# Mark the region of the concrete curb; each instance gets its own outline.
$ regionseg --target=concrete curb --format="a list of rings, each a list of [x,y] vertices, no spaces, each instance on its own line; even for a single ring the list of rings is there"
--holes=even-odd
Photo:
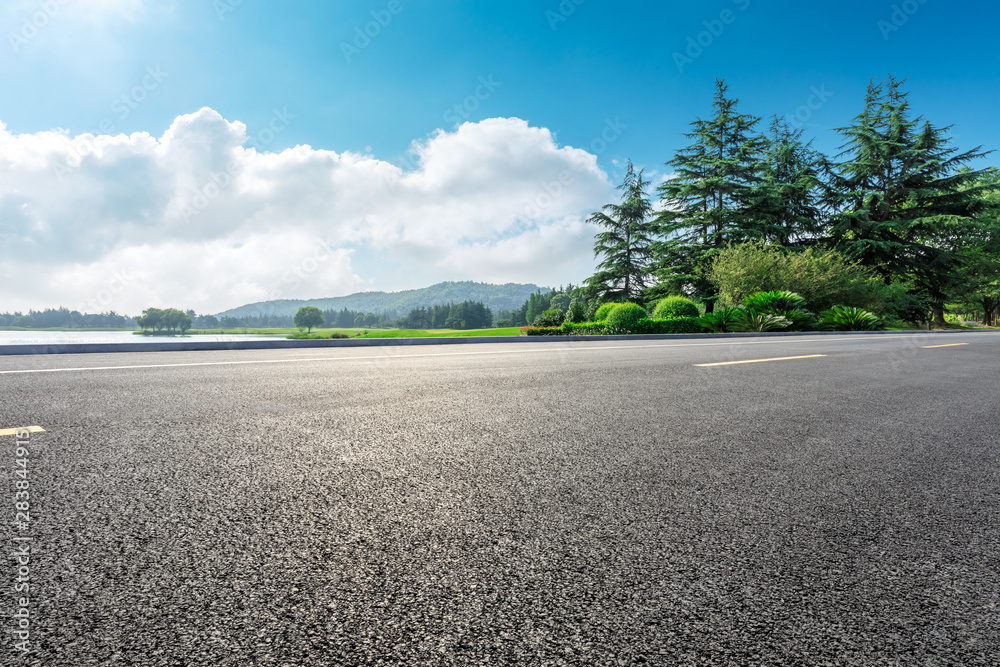
[[[975,330],[950,330],[928,331],[831,332],[780,332],[758,333],[691,334],[592,336],[528,336],[506,337],[486,336],[446,338],[413,338],[345,339],[232,341],[128,343],[10,345],[0,345],[0,356],[63,354],[103,354],[112,353],[246,350],[318,348],[335,348],[504,343],[586,342],[600,341],[713,339],[844,335],[941,335],[955,333],[979,333]]]

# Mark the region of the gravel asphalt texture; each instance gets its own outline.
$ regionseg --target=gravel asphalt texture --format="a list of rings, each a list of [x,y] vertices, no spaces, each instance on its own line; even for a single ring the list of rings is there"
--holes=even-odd
[[[938,335],[473,345],[456,347],[158,353],[0,357],[0,428],[42,425],[29,442],[30,528],[14,527],[15,439],[1,438],[6,507],[0,537],[9,555],[19,536],[31,536],[30,654],[14,651],[17,560],[8,555],[0,570],[1,665],[297,665],[1000,665],[1000,333]],[[824,357],[709,367],[694,364],[806,355]]]

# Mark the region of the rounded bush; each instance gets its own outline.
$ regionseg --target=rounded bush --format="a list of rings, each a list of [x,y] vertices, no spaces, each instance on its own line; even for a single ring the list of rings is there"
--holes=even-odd
[[[697,306],[692,300],[682,296],[670,296],[658,302],[653,311],[652,319],[670,319],[680,317],[700,317],[700,312]]]
[[[640,320],[648,317],[647,312],[639,305],[632,303],[623,303],[615,306],[608,315],[606,320],[606,324],[609,328],[620,331],[631,332],[636,330]]]
[[[594,316],[594,321],[605,321],[612,310],[620,304],[616,302],[608,302],[600,305],[597,309]]]
[[[537,327],[551,327],[560,326],[564,321],[564,314],[558,309],[549,309],[538,315],[532,324]]]

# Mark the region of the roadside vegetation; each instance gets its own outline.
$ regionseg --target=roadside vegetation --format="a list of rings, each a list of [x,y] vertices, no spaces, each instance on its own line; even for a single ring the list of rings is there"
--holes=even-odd
[[[656,333],[670,331],[786,331],[977,327],[997,324],[1000,296],[1000,175],[996,169],[973,170],[969,165],[989,154],[979,148],[963,151],[953,146],[947,128],[914,116],[901,82],[891,77],[870,83],[862,110],[849,126],[840,128],[842,151],[832,158],[819,153],[795,130],[777,118],[760,131],[761,118],[740,112],[724,81],[717,82],[712,116],[692,122],[688,145],[666,163],[672,176],[657,187],[658,205],[654,205],[644,173],[628,163],[619,202],[606,205],[588,219],[599,228],[594,245],[599,270],[581,286],[534,296],[512,319],[530,335],[549,333]]]

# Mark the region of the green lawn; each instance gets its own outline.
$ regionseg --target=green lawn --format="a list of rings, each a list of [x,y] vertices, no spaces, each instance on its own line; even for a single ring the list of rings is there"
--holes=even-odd
[[[469,330],[437,329],[428,330],[406,329],[380,330],[371,331],[368,335],[361,337],[368,338],[411,338],[434,337],[461,337],[484,336],[520,336],[520,328],[514,327],[512,328]]]
[[[516,327],[511,328],[468,330],[440,329],[423,330],[415,329],[333,328],[314,329],[310,334],[302,336],[298,339],[329,339],[332,334],[338,333],[353,338],[405,338],[495,336],[520,336],[520,329]],[[297,328],[238,328],[232,329],[188,330],[189,335],[248,334],[264,336],[285,337],[300,333]]]

